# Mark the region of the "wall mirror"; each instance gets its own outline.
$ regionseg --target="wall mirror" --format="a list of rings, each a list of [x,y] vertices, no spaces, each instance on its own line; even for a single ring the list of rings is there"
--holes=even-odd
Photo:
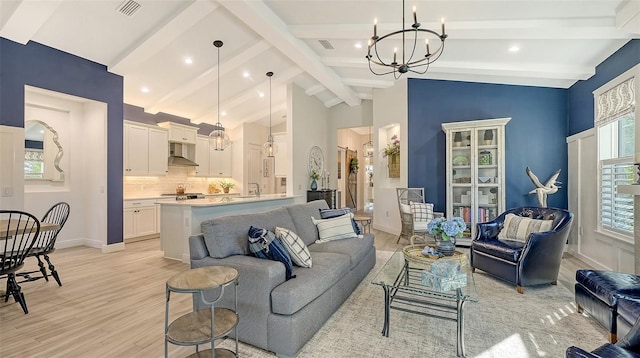
[[[63,155],[63,149],[58,140],[58,132],[42,120],[29,120],[25,122],[25,145],[24,174],[26,180],[37,180],[64,181],[64,172],[60,166],[60,161]]]

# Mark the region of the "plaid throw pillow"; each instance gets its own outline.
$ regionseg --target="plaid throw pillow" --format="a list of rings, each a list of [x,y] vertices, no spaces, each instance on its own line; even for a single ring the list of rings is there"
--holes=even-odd
[[[290,230],[284,228],[276,227],[276,237],[280,240],[290,256],[293,263],[298,266],[308,268],[312,267],[312,259],[307,247],[299,236]]]
[[[553,220],[539,220],[522,217],[512,214],[507,214],[505,217],[504,224],[502,230],[499,232],[498,239],[505,240],[517,241],[526,243],[532,233],[550,231],[552,227]]]
[[[293,273],[293,267],[291,259],[286,249],[276,237],[274,233],[264,228],[256,228],[251,226],[248,233],[249,239],[249,247],[252,255],[259,258],[283,262],[285,269],[285,279],[288,280],[296,277]]]
[[[351,238],[356,238],[358,237],[353,228],[352,222],[353,214],[349,213],[349,214],[330,219],[317,220],[312,217],[312,221],[317,227],[319,235],[319,239],[314,242],[321,243],[337,240]]]
[[[413,214],[413,218],[414,222],[429,222],[434,219],[433,208],[433,203],[428,203],[410,202],[411,213]]]

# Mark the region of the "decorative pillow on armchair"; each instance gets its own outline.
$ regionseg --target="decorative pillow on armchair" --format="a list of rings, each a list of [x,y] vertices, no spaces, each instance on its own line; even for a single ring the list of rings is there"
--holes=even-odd
[[[249,248],[253,256],[264,259],[267,259],[282,262],[285,266],[286,280],[297,277],[293,273],[293,267],[292,262],[287,250],[283,245],[276,237],[274,233],[264,228],[256,228],[251,226],[248,233],[249,239]]]
[[[523,242],[527,242],[531,233],[550,231],[552,227],[553,220],[539,220],[522,217],[512,214],[506,214],[503,227],[498,236],[498,239],[503,240],[509,240]]]
[[[410,206],[414,221],[424,222],[428,222],[434,219],[433,209],[434,205],[430,203],[410,202]]]

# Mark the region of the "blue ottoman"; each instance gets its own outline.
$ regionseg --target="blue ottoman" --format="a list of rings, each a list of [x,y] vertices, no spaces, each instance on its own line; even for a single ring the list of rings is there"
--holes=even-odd
[[[590,270],[578,270],[576,273],[575,297],[579,312],[587,311],[593,318],[607,329],[609,333],[609,341],[614,344],[617,339],[618,302],[621,297],[627,297],[640,299],[640,277],[632,274],[608,271]],[[630,327],[635,321],[632,321],[626,328]]]

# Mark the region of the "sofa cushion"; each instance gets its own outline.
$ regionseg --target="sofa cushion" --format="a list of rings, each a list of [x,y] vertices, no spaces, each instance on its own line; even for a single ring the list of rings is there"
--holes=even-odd
[[[597,270],[590,270],[584,269],[576,271],[576,282],[582,285],[593,295],[610,306],[615,307],[620,296],[640,297],[640,276],[631,274],[618,272]]]
[[[286,207],[295,226],[294,230],[307,246],[318,240],[318,232],[316,227],[311,220],[311,217],[318,219],[321,219],[319,212],[320,209],[327,209],[329,208],[327,204],[324,200],[317,200],[302,204],[293,205]]]
[[[282,243],[287,250],[291,258],[293,263],[299,266],[308,268],[312,267],[312,258],[307,247],[299,236],[292,231],[284,228],[276,227],[276,236]]]
[[[278,240],[273,232],[263,228],[256,228],[251,226],[248,233],[249,241],[249,247],[252,255],[259,258],[282,262],[285,267],[285,279],[288,280],[296,277],[293,274],[293,266],[292,261],[287,250],[280,240]]]
[[[348,255],[350,259],[350,269],[352,269],[359,264],[366,255],[371,249],[374,244],[374,235],[365,233],[362,238],[352,238],[315,244],[308,246],[312,256],[316,253],[324,252],[339,253]]]
[[[357,237],[352,224],[353,214],[350,213],[342,216],[330,219],[323,219],[317,220],[312,217],[312,222],[317,226],[319,238],[315,243],[318,243]]]
[[[233,215],[206,220],[201,223],[201,228],[209,255],[214,258],[224,258],[233,255],[247,255],[250,253],[248,245],[247,234],[251,226],[261,227],[275,232],[275,227],[278,226],[296,231],[296,227],[286,208],[278,208],[267,212],[237,215]]]
[[[504,225],[498,236],[499,240],[509,240],[527,242],[531,234],[537,232],[545,232],[551,230],[553,221],[551,220],[539,220],[522,217],[512,214],[507,214],[504,221]]]
[[[320,213],[321,219],[328,219],[337,217],[348,214],[354,212],[348,206],[344,208],[336,209],[320,209]],[[352,216],[352,224],[354,231],[359,236],[361,233],[360,229],[356,222]]]
[[[479,252],[489,254],[487,255],[498,257],[513,263],[517,262],[522,252],[525,243],[518,241],[504,240],[500,240],[493,238],[481,238],[473,241],[473,250]]]
[[[272,312],[276,314],[291,315],[295,313],[311,302],[335,284],[344,276],[349,272],[349,256],[336,253],[316,252],[312,254],[313,258],[313,267],[309,269],[303,268],[294,268],[294,272],[297,276],[296,280],[290,280],[283,283],[278,286],[271,291]]]

